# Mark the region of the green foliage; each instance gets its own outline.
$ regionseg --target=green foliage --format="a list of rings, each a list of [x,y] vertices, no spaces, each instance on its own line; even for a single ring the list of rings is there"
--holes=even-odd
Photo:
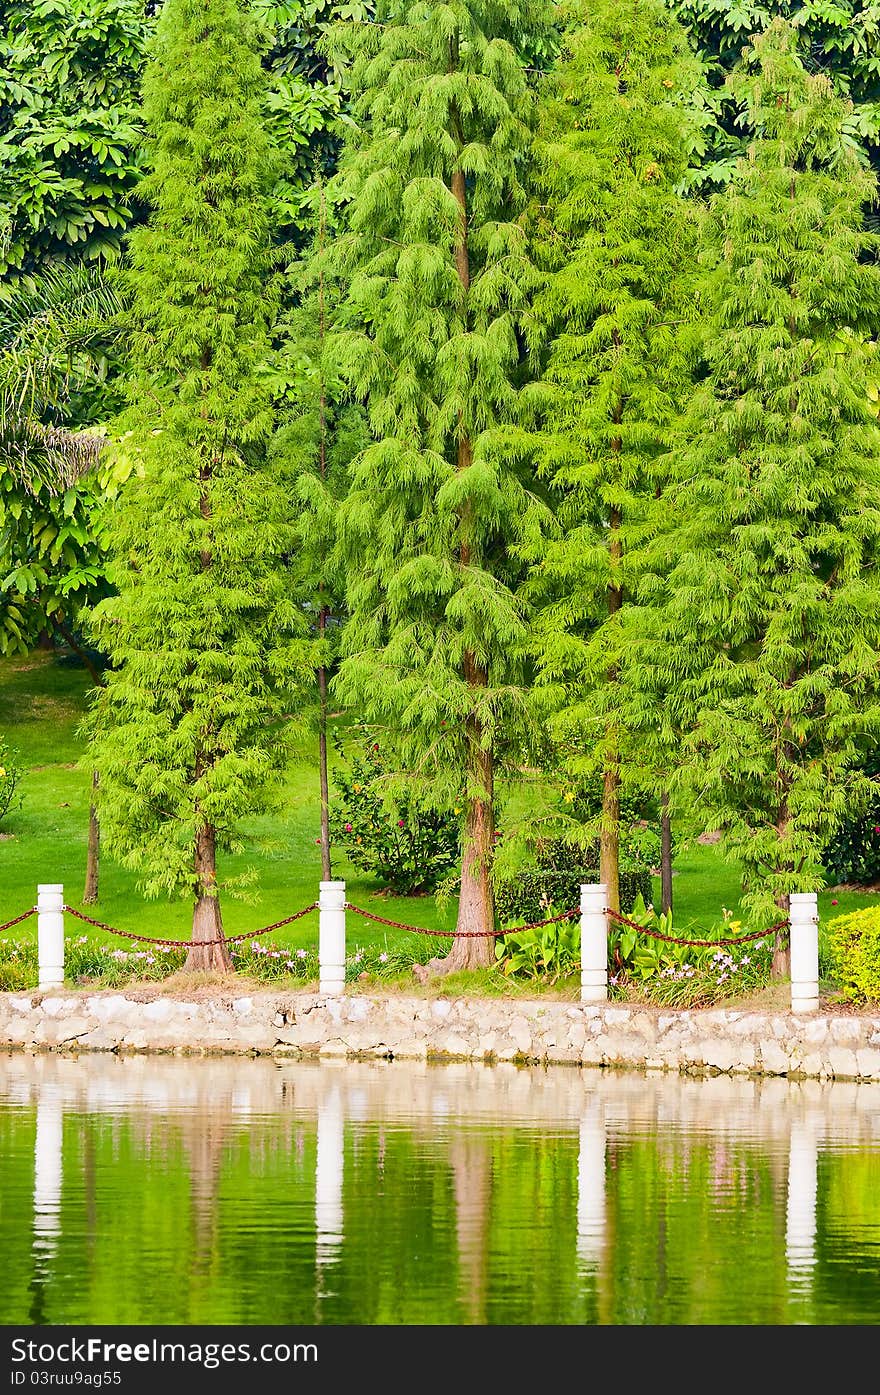
[[[21,804],[20,784],[24,773],[24,768],[20,763],[20,753],[11,746],[4,736],[0,735],[0,822],[12,811]]]
[[[136,151],[139,138],[137,81],[143,63],[149,28],[143,0],[6,0],[0,6],[0,258],[0,272],[10,267],[31,270],[45,259],[73,253],[90,259],[117,248],[132,216],[131,196],[139,174]]]
[[[855,818],[845,818],[832,836],[824,851],[823,860],[826,884],[841,885],[874,886],[880,878],[880,800],[876,798]]]
[[[672,913],[658,913],[639,896],[627,916],[653,934],[641,934],[631,927],[612,923],[609,936],[609,982],[613,989],[624,991],[632,988],[651,1002],[688,1007],[706,1006],[763,987],[769,981],[773,935],[741,945],[687,943],[688,936],[674,930]],[[725,917],[724,922],[706,934],[701,933],[694,939],[719,941],[735,939],[741,928],[740,922]]]
[[[343,702],[394,733],[395,760],[407,780],[423,780],[436,805],[463,799],[468,886],[480,886],[473,899],[487,917],[494,762],[522,728],[526,623],[519,591],[523,569],[514,552],[542,510],[523,481],[523,462],[513,429],[523,356],[518,329],[528,312],[533,277],[522,220],[534,99],[516,46],[520,37],[550,26],[542,0],[452,0],[452,4],[385,13],[382,25],[345,25],[334,42],[334,55],[353,55],[347,76],[356,128],[347,142],[329,195],[347,214],[337,246],[339,273],[348,285],[333,343],[340,375],[367,410],[371,442],[352,465],[352,484],[339,515],[351,616],[334,690]]]
[[[123,864],[140,870],[146,892],[190,895],[203,885],[193,872],[193,846],[206,829],[218,848],[236,848],[242,819],[270,804],[283,776],[289,710],[310,667],[304,617],[287,590],[287,555],[294,542],[285,484],[267,467],[265,448],[272,422],[268,374],[276,299],[269,267],[271,231],[269,200],[276,157],[262,120],[266,78],[260,63],[260,33],[235,0],[165,0],[143,86],[149,172],[140,189],[152,215],[131,237],[127,282],[132,301],[130,407],[119,425],[118,443],[135,467],[110,521],[115,594],[92,612],[90,633],[111,658],[112,668],[90,716],[91,756],[100,776],[101,837]]]
[[[870,790],[853,761],[878,724],[880,431],[863,388],[873,370],[875,348],[860,334],[880,316],[880,274],[860,215],[875,183],[855,160],[834,159],[844,110],[825,79],[805,73],[790,29],[776,23],[755,45],[754,59],[733,80],[761,133],[731,183],[714,201],[703,232],[702,345],[696,384],[675,445],[675,479],[661,501],[670,511],[638,604],[627,613],[627,679],[640,710],[637,728],[650,734],[661,715],[686,730],[678,794],[697,802],[744,868],[745,905],[756,917],[772,919],[782,896],[823,885],[822,854],[833,828]],[[846,359],[838,352],[841,330],[853,330]]]
[[[34,277],[20,277],[0,289],[0,653],[27,652],[41,632],[59,628],[69,636],[78,626],[82,610],[107,593],[103,523],[128,469],[126,462],[107,457],[100,428],[73,430],[68,422],[88,420],[91,411],[112,401],[103,388],[121,302],[99,266],[74,265],[44,268]]]
[[[335,791],[331,804],[330,828],[333,842],[342,846],[350,863],[375,877],[381,885],[400,895],[415,895],[434,892],[448,878],[460,855],[461,809],[436,808],[417,795],[409,799],[389,797],[389,772],[379,743],[369,731],[360,737],[358,751],[333,770]],[[337,732],[334,740],[343,762],[347,753]]]
[[[508,976],[519,975],[533,980],[544,979],[551,984],[580,970],[580,935],[579,922],[576,918],[570,921],[564,921],[507,934],[496,940],[495,954],[502,972]]]
[[[37,987],[39,976],[38,953],[36,941],[23,942],[7,937],[0,938],[0,992],[20,991]]]
[[[268,119],[276,144],[282,154],[281,171],[273,192],[273,205],[280,239],[290,238],[299,246],[306,245],[320,196],[321,183],[335,168],[348,115],[348,95],[342,86],[342,73],[331,65],[325,52],[326,40],[337,22],[365,24],[372,18],[376,5],[367,0],[252,0],[252,9],[271,35],[264,61],[272,76],[267,102]]]
[[[687,283],[694,246],[692,213],[676,190],[687,164],[689,117],[679,95],[698,70],[683,33],[661,1],[572,3],[563,8],[567,24],[558,65],[542,85],[538,147],[540,199],[533,216],[536,257],[544,275],[529,328],[533,351],[543,367],[540,381],[523,394],[536,422],[538,469],[555,505],[555,529],[534,541],[529,593],[537,611],[534,642],[538,667],[534,699],[559,748],[567,789],[606,770],[617,786],[591,810],[592,836],[617,833],[616,795],[639,778],[659,787],[671,750],[632,743],[624,719],[621,683],[622,607],[638,583],[641,543],[650,532],[667,468],[665,446],[688,381],[680,330],[691,311]]]
[[[853,102],[839,133],[839,150],[864,152],[876,166],[880,165],[880,62],[878,46],[880,12],[874,0],[669,0],[670,6],[688,32],[692,45],[706,64],[706,80],[693,90],[692,96],[701,127],[688,185],[714,189],[730,180],[749,141],[759,129],[753,114],[726,85],[726,78],[774,18],[790,20],[799,53],[808,71],[827,75],[837,94]]]
[[[495,895],[497,915],[502,925],[538,921],[565,910],[577,908],[580,902],[580,885],[598,883],[599,874],[596,868],[579,868],[569,863],[567,869],[525,868],[514,874],[496,878]],[[621,909],[625,914],[639,895],[650,901],[652,886],[651,873],[646,869],[624,869],[619,872]]]
[[[829,947],[835,985],[845,999],[858,1003],[875,1003],[880,1001],[880,907],[868,907],[831,919],[827,924]]]
[[[554,824],[560,829],[555,838],[547,839],[539,836],[534,840],[539,865],[557,867],[576,856],[592,865],[598,865],[602,802],[602,782],[599,776],[568,779],[562,794]],[[657,799],[650,789],[629,780],[618,791],[619,857],[621,868],[657,868],[661,859],[660,812]]]
[[[826,883],[830,885],[852,884],[868,887],[880,879],[880,795],[877,791],[880,762],[877,751],[873,751],[858,762],[859,771],[870,780],[874,792],[865,806],[854,813],[847,812],[835,830],[825,848],[823,858]]]

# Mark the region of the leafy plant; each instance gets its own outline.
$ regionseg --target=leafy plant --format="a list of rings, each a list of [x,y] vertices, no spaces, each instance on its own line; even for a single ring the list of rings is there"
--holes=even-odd
[[[375,877],[382,885],[402,896],[434,892],[458,861],[460,850],[460,809],[439,809],[428,800],[413,795],[408,801],[392,800],[388,793],[389,772],[378,741],[369,733],[361,734],[359,751],[349,759],[339,733],[334,733],[334,744],[344,764],[333,775],[337,793],[330,816],[331,838],[342,845],[351,863]]]
[[[764,985],[769,978],[773,937],[747,942],[741,947],[727,943],[742,930],[741,923],[726,913],[722,924],[693,939],[717,942],[705,944],[687,942],[688,936],[674,930],[672,913],[658,913],[639,897],[627,918],[640,924],[653,934],[641,934],[638,929],[613,923],[609,935],[609,983],[622,997],[632,988],[650,1002],[676,1004],[680,1006],[704,1006]],[[677,938],[660,940],[659,935]]]
[[[576,918],[512,932],[496,939],[495,954],[502,972],[508,976],[519,974],[535,980],[546,978],[551,983],[580,970],[580,927]]]
[[[877,785],[878,793],[860,810],[847,813],[826,846],[823,860],[827,885],[851,884],[865,886],[870,885],[880,879],[880,782],[880,753],[873,752],[860,765],[861,772]]]
[[[4,737],[0,736],[0,823],[9,812],[21,804],[21,796],[18,792],[20,783],[24,770],[18,760],[18,752],[10,746]]]
[[[828,943],[834,977],[844,998],[850,1001],[863,1003],[880,1001],[880,907],[867,907],[834,918],[827,923]]]

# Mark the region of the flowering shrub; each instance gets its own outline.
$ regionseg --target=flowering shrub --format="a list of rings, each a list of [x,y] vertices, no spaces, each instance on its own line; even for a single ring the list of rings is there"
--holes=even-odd
[[[773,935],[739,945],[682,943],[641,934],[631,927],[613,924],[609,939],[609,985],[611,996],[626,997],[631,989],[650,1002],[690,1007],[705,1006],[763,987],[769,980],[772,959]],[[689,936],[673,929],[671,913],[659,914],[639,897],[628,918],[659,934],[687,941]],[[724,909],[722,923],[707,933],[695,931],[694,940],[731,940],[744,933],[742,923]]]
[[[381,885],[402,896],[434,892],[460,860],[460,809],[442,810],[424,800],[412,799],[405,805],[389,803],[386,797],[388,773],[378,742],[364,735],[358,753],[333,774],[337,794],[329,817],[332,842],[341,844],[353,865],[374,876]],[[334,742],[343,761],[347,756],[338,737]]]
[[[18,791],[24,768],[18,764],[17,753],[0,735],[0,823],[11,810],[20,805],[21,797]]]
[[[403,974],[411,978],[413,963],[425,963],[436,951],[436,943],[430,937],[413,935],[393,946],[385,942],[384,946],[357,946],[354,953],[346,959],[346,982],[354,982],[362,976],[391,979]]]
[[[319,978],[319,964],[317,948],[291,948],[253,938],[249,941],[240,941],[230,946],[234,970],[259,981],[273,981],[291,976],[304,982],[310,982]]]

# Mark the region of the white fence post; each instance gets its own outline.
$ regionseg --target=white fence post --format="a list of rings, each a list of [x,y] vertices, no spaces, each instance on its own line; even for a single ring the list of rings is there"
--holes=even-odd
[[[64,949],[63,884],[40,884],[38,888],[37,908],[38,914],[38,984],[40,989],[61,985],[64,980]]]
[[[608,932],[606,911],[607,887],[602,883],[595,885],[581,885],[580,916],[581,956],[581,1001],[595,1003],[607,1001]]]
[[[321,993],[337,995],[343,993],[345,981],[345,904],[345,881],[321,881],[319,896],[319,985]]]
[[[791,893],[789,911],[791,959],[791,1011],[796,1012],[811,1012],[817,1010],[819,1005],[818,986],[818,918],[817,893]]]

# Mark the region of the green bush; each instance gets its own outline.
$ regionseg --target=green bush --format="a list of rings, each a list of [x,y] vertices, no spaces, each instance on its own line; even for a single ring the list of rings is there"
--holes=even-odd
[[[849,884],[859,886],[869,886],[880,880],[880,797],[856,817],[845,821],[837,830],[825,850],[823,859],[827,885]]]
[[[580,906],[580,884],[596,884],[600,878],[596,870],[555,870],[538,867],[526,869],[512,876],[499,880],[495,890],[496,912],[501,925],[539,921],[555,913]],[[640,894],[647,905],[652,900],[652,880],[649,868],[620,870],[620,905],[622,914],[628,914]]]
[[[827,936],[833,975],[840,993],[847,1000],[860,1003],[880,1002],[880,906],[860,909],[831,919],[827,925]]]
[[[330,816],[331,842],[341,844],[350,863],[373,876],[383,886],[400,895],[414,895],[434,892],[460,861],[460,810],[443,810],[415,797],[406,802],[388,800],[389,773],[378,742],[368,734],[362,736],[358,753],[348,760],[340,739],[335,738],[336,749],[348,766],[334,772],[335,795]]]

